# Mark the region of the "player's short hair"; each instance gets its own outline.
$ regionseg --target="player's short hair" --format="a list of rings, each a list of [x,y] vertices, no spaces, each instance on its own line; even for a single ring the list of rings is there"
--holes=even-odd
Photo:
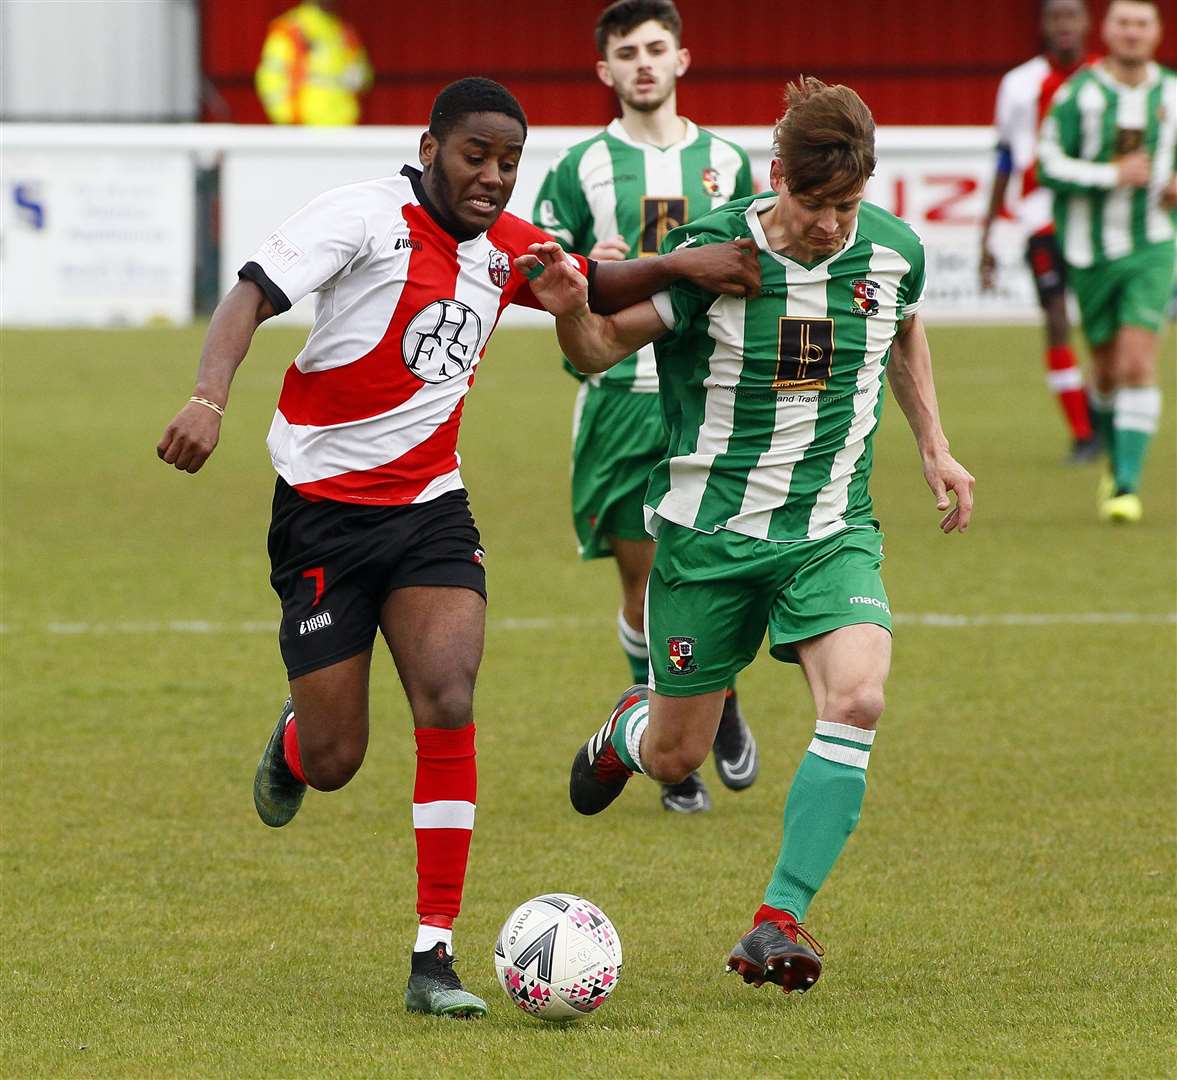
[[[608,39],[613,36],[624,36],[645,22],[652,20],[659,23],[671,32],[677,45],[681,43],[682,29],[681,16],[672,0],[617,0],[602,11],[595,28],[595,38],[597,49],[601,56],[605,56]]]
[[[868,108],[856,92],[844,85],[827,85],[815,78],[802,76],[797,83],[789,83],[785,91],[786,111],[773,130],[774,154],[780,163],[785,181],[791,193],[821,190],[834,197],[852,194],[873,174],[876,165],[874,120]]]
[[[429,118],[429,130],[440,143],[463,117],[472,113],[492,112],[504,114],[517,120],[521,125],[526,136],[528,126],[526,116],[519,102],[504,86],[490,79],[479,77],[468,77],[456,81],[445,87],[434,100]]]

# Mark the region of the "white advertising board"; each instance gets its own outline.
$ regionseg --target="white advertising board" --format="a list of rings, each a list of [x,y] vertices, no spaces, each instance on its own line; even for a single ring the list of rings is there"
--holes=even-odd
[[[977,277],[980,220],[987,202],[993,167],[993,134],[988,128],[881,128],[878,137],[879,165],[867,197],[909,221],[924,239],[928,261],[926,319],[939,322],[1032,321],[1039,317],[1032,282],[1023,261],[1023,243],[1015,225],[999,222],[993,238],[1001,267],[996,290],[982,294]],[[222,289],[231,288],[236,272],[277,224],[315,195],[332,187],[394,172],[406,161],[416,164],[419,128],[386,128],[380,145],[350,146],[343,144],[316,150],[312,144],[229,148],[222,171]],[[528,218],[542,178],[562,149],[589,136],[595,128],[532,129],[509,209]],[[718,132],[748,148],[757,184],[767,186],[770,132],[756,128],[719,128]],[[544,315],[512,307],[504,316],[504,324],[544,322]],[[314,305],[308,298],[286,315],[288,321],[310,322]]]
[[[0,322],[11,325],[139,325],[156,319],[186,324],[193,316],[194,226],[194,157],[185,149],[127,149],[33,148],[11,147],[7,142],[0,158],[0,190],[4,199],[0,219]]]

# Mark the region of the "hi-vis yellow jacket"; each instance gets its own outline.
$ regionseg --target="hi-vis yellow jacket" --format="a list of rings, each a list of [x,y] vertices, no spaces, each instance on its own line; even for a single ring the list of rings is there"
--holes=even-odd
[[[313,2],[303,2],[271,22],[255,77],[256,88],[269,119],[274,123],[331,126],[351,125],[358,121],[360,109],[358,95],[370,86],[373,74],[364,49],[351,27]]]

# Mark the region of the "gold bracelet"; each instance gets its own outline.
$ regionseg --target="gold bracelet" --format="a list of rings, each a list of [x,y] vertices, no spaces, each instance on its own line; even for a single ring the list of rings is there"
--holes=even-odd
[[[205,398],[197,396],[193,396],[189,398],[190,403],[195,403],[205,407],[215,412],[220,417],[224,417],[224,408],[218,405],[214,402]]]

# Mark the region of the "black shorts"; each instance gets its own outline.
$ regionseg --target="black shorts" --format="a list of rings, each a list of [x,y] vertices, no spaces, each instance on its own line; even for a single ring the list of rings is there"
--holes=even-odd
[[[1040,305],[1044,308],[1056,297],[1064,294],[1066,285],[1066,267],[1054,232],[1032,235],[1027,242],[1026,259],[1032,273]]]
[[[272,571],[271,584],[283,604],[279,643],[290,680],[348,658],[372,647],[382,606],[391,590],[411,586],[465,587],[486,597],[484,554],[464,490],[450,492],[428,502],[399,506],[376,506],[304,499],[279,477],[275,490],[268,544]]]

